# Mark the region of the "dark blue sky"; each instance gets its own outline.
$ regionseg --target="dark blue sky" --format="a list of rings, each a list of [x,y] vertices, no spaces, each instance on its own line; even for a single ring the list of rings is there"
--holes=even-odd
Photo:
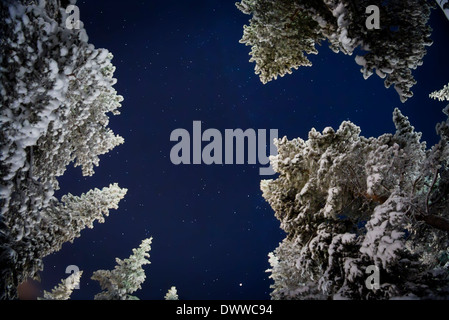
[[[418,83],[413,89],[415,96],[403,105],[393,87],[385,90],[383,80],[374,75],[365,82],[353,57],[333,53],[325,43],[319,48],[319,55],[309,57],[314,65],[263,86],[254,72],[254,64],[248,62],[250,48],[238,43],[249,17],[237,10],[233,1],[214,0],[196,1],[78,1],[80,13],[91,42],[97,47],[106,48],[114,54],[116,89],[124,98],[120,116],[111,117],[110,128],[125,138],[125,143],[102,157],[94,177],[82,178],[79,168],[70,168],[61,179],[60,195],[69,192],[78,195],[95,187],[103,187],[115,182],[129,191],[117,210],[113,210],[105,223],[83,231],[73,244],[65,244],[61,251],[44,259],[45,268],[42,274],[42,288],[48,291],[66,276],[65,267],[76,264],[84,272],[80,289],[73,294],[72,299],[92,299],[100,290],[98,282],[90,280],[93,270],[114,268],[116,257],[127,258],[145,237],[153,236],[151,265],[145,267],[147,280],[135,295],[142,299],[161,299],[172,285],[177,286],[180,299],[269,299],[268,255],[284,237],[272,210],[261,196],[259,165],[173,165],[170,160],[170,134],[174,129],[184,128],[191,132],[193,120],[201,120],[203,129],[278,129],[281,136],[306,138],[311,127],[321,130],[328,125],[337,128],[343,120],[350,120],[360,126],[364,136],[378,136],[386,132],[393,132],[392,111],[399,106],[429,143],[436,142],[435,123],[445,119],[441,111],[445,104],[428,99],[428,93],[441,88],[449,81],[448,46],[449,23],[439,9],[433,12],[431,22],[434,44],[429,50],[422,67],[413,72]]]

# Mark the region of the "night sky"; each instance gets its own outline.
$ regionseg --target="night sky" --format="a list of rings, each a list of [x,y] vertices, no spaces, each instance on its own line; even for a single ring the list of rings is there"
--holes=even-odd
[[[319,48],[319,55],[311,55],[312,67],[302,68],[289,75],[264,85],[254,73],[254,63],[248,62],[250,48],[238,42],[249,19],[235,7],[235,0],[173,1],[96,0],[77,2],[91,44],[113,52],[118,83],[113,87],[124,97],[120,116],[111,116],[110,128],[125,139],[125,143],[100,158],[100,164],[93,177],[82,177],[80,168],[70,168],[60,180],[61,188],[58,197],[69,192],[77,196],[95,187],[101,188],[115,182],[129,191],[117,209],[111,211],[104,224],[95,224],[94,229],[85,229],[73,244],[65,244],[60,251],[44,259],[41,288],[48,291],[66,277],[65,270],[68,265],[76,265],[84,272],[79,290],[75,290],[71,299],[92,299],[100,290],[99,283],[90,279],[93,271],[100,269],[114,269],[116,257],[127,258],[143,239],[152,236],[151,264],[144,267],[147,278],[141,289],[134,294],[141,299],[162,299],[170,286],[176,286],[180,299],[269,299],[268,255],[285,236],[272,210],[262,197],[259,185],[261,179],[276,177],[259,176],[259,165],[173,165],[170,160],[170,150],[176,143],[169,140],[171,132],[180,127],[192,132],[192,121],[202,121],[202,129],[215,128],[224,133],[225,129],[278,129],[280,136],[306,138],[312,126],[321,131],[327,126],[338,127],[343,120],[350,120],[360,126],[365,137],[376,136],[393,131],[392,110],[398,106],[430,145],[436,142],[435,124],[445,119],[441,111],[445,104],[428,98],[430,92],[440,89],[449,81],[448,44],[449,22],[439,8],[433,11],[431,20],[434,44],[429,49],[422,66],[413,72],[418,83],[413,89],[415,96],[402,105],[395,90],[384,88],[383,80],[375,75],[365,81],[353,57],[333,53],[324,42]]]

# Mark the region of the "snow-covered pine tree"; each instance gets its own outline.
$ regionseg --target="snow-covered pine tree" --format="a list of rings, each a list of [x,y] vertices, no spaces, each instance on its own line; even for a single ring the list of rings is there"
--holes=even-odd
[[[54,288],[51,292],[44,291],[44,297],[37,300],[69,300],[72,293],[75,288],[79,285],[81,277],[83,273],[82,271],[75,272],[65,279],[63,279],[59,285]]]
[[[112,56],[106,49],[97,49],[90,43],[82,23],[79,29],[68,29],[65,22],[69,17],[65,6],[76,1],[49,0],[45,1],[34,0],[20,1],[6,0],[0,2],[0,31],[1,35],[0,58],[0,142],[1,146],[0,165],[0,298],[12,298],[17,297],[16,286],[29,277],[37,277],[42,267],[42,258],[59,249],[64,241],[73,241],[86,226],[91,227],[95,218],[101,221],[111,208],[115,208],[127,191],[114,184],[101,190],[92,190],[79,198],[69,195],[58,201],[53,194],[59,188],[57,178],[63,174],[70,163],[80,166],[84,175],[92,175],[94,166],[99,165],[99,157],[123,142],[123,138],[114,134],[108,127],[109,113],[116,115],[123,99],[112,87],[117,82],[113,77],[114,67],[111,63]]]
[[[269,202],[281,224],[281,228],[287,233],[286,237],[269,256],[271,277],[274,281],[271,295],[273,299],[383,299],[406,298],[449,298],[449,119],[437,125],[437,131],[442,139],[429,150],[421,140],[421,136],[399,110],[395,109],[392,117],[396,127],[396,134],[385,134],[377,138],[366,138],[360,135],[360,128],[348,121],[343,122],[337,131],[329,127],[321,133],[312,128],[306,141],[299,138],[288,141],[286,137],[276,140],[279,155],[270,157],[273,168],[280,176],[274,180],[262,180],[261,185],[264,198]],[[380,289],[370,289],[365,285],[367,268],[373,265],[380,269]],[[449,106],[443,110],[449,117]]]
[[[144,239],[138,248],[133,250],[133,254],[128,259],[122,260],[116,257],[116,262],[117,264],[113,270],[98,270],[94,272],[91,279],[99,282],[103,291],[95,296],[95,300],[137,300],[139,299],[131,294],[141,288],[141,284],[145,281],[146,276],[142,266],[151,263],[148,259],[151,246],[152,238],[147,239]]]
[[[166,300],[179,300],[178,293],[177,295],[177,290],[175,286],[172,286],[167,293],[164,298]]]
[[[427,46],[433,44],[430,39],[431,29],[428,24],[431,6],[427,0],[394,0],[390,1],[374,0],[320,0],[316,1],[300,0],[243,0],[235,5],[244,13],[252,16],[249,25],[245,25],[241,43],[251,46],[250,61],[256,63],[255,72],[264,84],[299,67],[312,65],[306,55],[318,53],[316,46],[326,39],[333,51],[352,55],[358,47],[366,54],[356,57],[356,62],[362,67],[361,71],[365,79],[369,77],[375,72],[380,77],[385,79],[384,83],[387,88],[393,84],[403,103],[413,95],[411,88],[416,82],[412,75],[412,70],[422,65]],[[380,29],[369,30],[366,26],[367,15],[366,8],[371,5],[377,5],[380,10]]]
[[[91,279],[98,281],[103,291],[95,296],[95,300],[139,300],[139,298],[130,294],[141,288],[141,284],[145,281],[146,276],[142,266],[151,263],[148,259],[151,248],[152,238],[148,238],[143,240],[139,247],[133,250],[133,254],[127,259],[123,260],[116,258],[117,264],[113,271],[105,270],[98,270],[93,273]],[[80,279],[82,275],[83,271],[76,271],[67,278],[62,280],[51,292],[44,291],[44,297],[38,300],[68,300],[76,286],[80,283]],[[176,287],[172,286],[168,291],[164,297],[165,300],[179,300]]]
[[[442,9],[444,13],[448,20],[449,18],[449,0],[436,0],[436,1],[441,9]]]
[[[430,98],[441,101],[449,101],[449,84],[446,84],[442,89],[432,92],[429,96]]]

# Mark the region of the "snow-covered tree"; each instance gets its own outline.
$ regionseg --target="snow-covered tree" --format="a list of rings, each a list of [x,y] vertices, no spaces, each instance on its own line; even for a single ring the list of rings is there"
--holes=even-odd
[[[429,96],[430,98],[441,101],[445,101],[443,100],[449,101],[449,83],[442,88],[442,89],[432,92]]]
[[[51,292],[44,291],[44,297],[38,300],[69,300],[72,293],[75,288],[79,285],[81,276],[82,276],[83,271],[78,271],[73,273],[67,278],[62,280],[60,284],[54,288]]]
[[[114,134],[108,127],[109,113],[116,115],[123,99],[113,87],[117,80],[113,78],[114,67],[111,63],[112,56],[106,49],[97,49],[90,43],[81,22],[79,29],[66,27],[66,22],[69,17],[65,6],[76,1],[5,0],[0,2],[0,31],[1,35],[0,56],[0,205],[0,298],[16,298],[16,286],[29,277],[38,277],[37,272],[42,269],[42,258],[59,249],[64,241],[73,241],[86,226],[91,227],[94,220],[102,221],[109,209],[115,208],[126,192],[115,184],[101,190],[93,190],[78,198],[68,194],[59,201],[53,195],[59,188],[57,180],[71,163],[81,167],[83,175],[92,175],[94,166],[99,165],[99,157],[123,142],[123,138]]]
[[[369,77],[375,72],[380,77],[385,79],[384,83],[387,88],[393,84],[403,103],[412,96],[411,88],[416,82],[412,75],[412,70],[422,65],[427,46],[433,44],[430,39],[431,29],[428,24],[431,6],[427,0],[394,0],[390,1],[374,0],[321,0],[317,1],[297,0],[243,0],[235,5],[244,13],[252,16],[249,25],[245,25],[241,43],[251,46],[250,61],[256,63],[255,72],[264,84],[299,67],[312,65],[307,55],[318,53],[316,46],[326,39],[333,51],[352,55],[358,47],[365,54],[356,56],[356,62],[362,67],[361,71],[365,79]],[[370,29],[366,27],[366,21],[369,17],[365,10],[372,5],[376,5],[380,11],[380,29]]]
[[[271,295],[273,299],[342,299],[449,298],[449,119],[437,125],[437,131],[441,138],[439,142],[428,150],[409,120],[396,108],[392,116],[397,133],[368,138],[360,135],[360,128],[348,121],[344,121],[337,131],[329,127],[321,133],[313,129],[309,133],[308,140],[283,138],[276,141],[278,155],[270,158],[274,170],[279,173],[278,179],[261,181],[262,196],[268,201],[287,236],[269,256],[271,277],[274,281]],[[372,290],[365,285],[368,266],[377,266],[380,271],[380,287]],[[449,106],[443,110],[449,117]]]
[[[99,270],[94,272],[92,279],[98,281],[103,291],[95,296],[95,300],[135,300],[139,299],[131,294],[141,288],[141,284],[145,281],[146,276],[142,266],[151,263],[148,259],[151,246],[152,238],[149,238],[142,241],[138,249],[133,249],[133,254],[127,259],[123,260],[116,258],[117,265],[115,266],[114,270]]]
[[[179,300],[178,293],[177,295],[177,290],[175,286],[172,286],[167,293],[164,298],[166,300]]]
[[[91,279],[98,281],[103,291],[95,296],[95,300],[139,300],[139,298],[130,294],[141,288],[141,284],[145,281],[146,277],[142,266],[151,263],[148,259],[151,248],[152,238],[149,238],[142,241],[138,249],[133,249],[133,254],[127,259],[123,260],[116,258],[117,264],[113,271],[105,270],[98,270],[93,273]],[[76,286],[79,285],[82,271],[77,271],[64,280],[50,292],[44,291],[44,297],[38,300],[68,300]],[[179,300],[176,287],[172,286],[168,291],[164,297],[165,300]]]
[[[446,17],[449,19],[449,0],[436,0],[436,1],[441,9],[442,9]]]

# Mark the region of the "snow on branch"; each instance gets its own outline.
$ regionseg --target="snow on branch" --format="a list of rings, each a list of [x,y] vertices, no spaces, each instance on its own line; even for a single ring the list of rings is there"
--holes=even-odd
[[[260,181],[263,196],[272,207],[281,227],[288,235],[275,250],[269,254],[270,278],[274,280],[271,295],[273,299],[350,299],[449,298],[449,250],[449,118],[436,126],[442,140],[429,149],[406,117],[396,108],[392,114],[396,133],[367,138],[360,135],[360,128],[351,122],[345,120],[337,130],[325,128],[321,133],[312,128],[306,141],[300,138],[289,140],[285,137],[276,141],[278,155],[271,158],[272,167],[280,176],[276,179]],[[375,266],[379,269],[381,282],[379,287],[374,290],[365,286],[366,271],[369,266]],[[443,111],[449,115],[448,106]]]
[[[0,141],[1,148],[0,165],[0,218],[5,227],[0,248],[0,298],[15,298],[17,294],[16,286],[28,278],[35,278],[43,267],[42,258],[60,248],[65,241],[73,241],[84,227],[91,227],[95,220],[102,222],[110,209],[116,208],[127,191],[113,184],[108,188],[92,190],[80,197],[68,195],[60,201],[54,197],[55,191],[59,189],[58,178],[63,175],[68,165],[80,166],[83,174],[87,176],[94,174],[94,167],[99,165],[100,157],[125,141],[108,127],[110,115],[118,115],[123,99],[113,87],[117,80],[113,78],[115,68],[111,62],[113,56],[108,50],[95,48],[89,41],[82,22],[78,28],[67,28],[66,21],[70,16],[59,0],[0,1],[0,31],[2,35],[0,50]]]
[[[430,27],[428,23],[431,7],[427,0],[397,0],[393,1],[369,0],[356,1],[348,0],[330,0],[308,1],[304,0],[284,1],[260,0],[242,0],[236,4],[242,12],[251,16],[249,24],[244,26],[241,42],[251,47],[250,62],[255,62],[255,72],[264,84],[278,77],[290,74],[299,67],[312,65],[307,55],[318,54],[317,46],[324,40],[328,42],[331,50],[349,55],[353,54],[358,47],[364,54],[356,57],[356,63],[362,67],[361,71],[365,80],[375,73],[384,80],[386,89],[393,85],[403,103],[413,95],[411,89],[416,83],[411,71],[423,64],[423,58],[426,54],[426,48],[432,44]],[[380,26],[374,30],[366,27],[367,14],[366,9],[373,6],[379,8]]]

